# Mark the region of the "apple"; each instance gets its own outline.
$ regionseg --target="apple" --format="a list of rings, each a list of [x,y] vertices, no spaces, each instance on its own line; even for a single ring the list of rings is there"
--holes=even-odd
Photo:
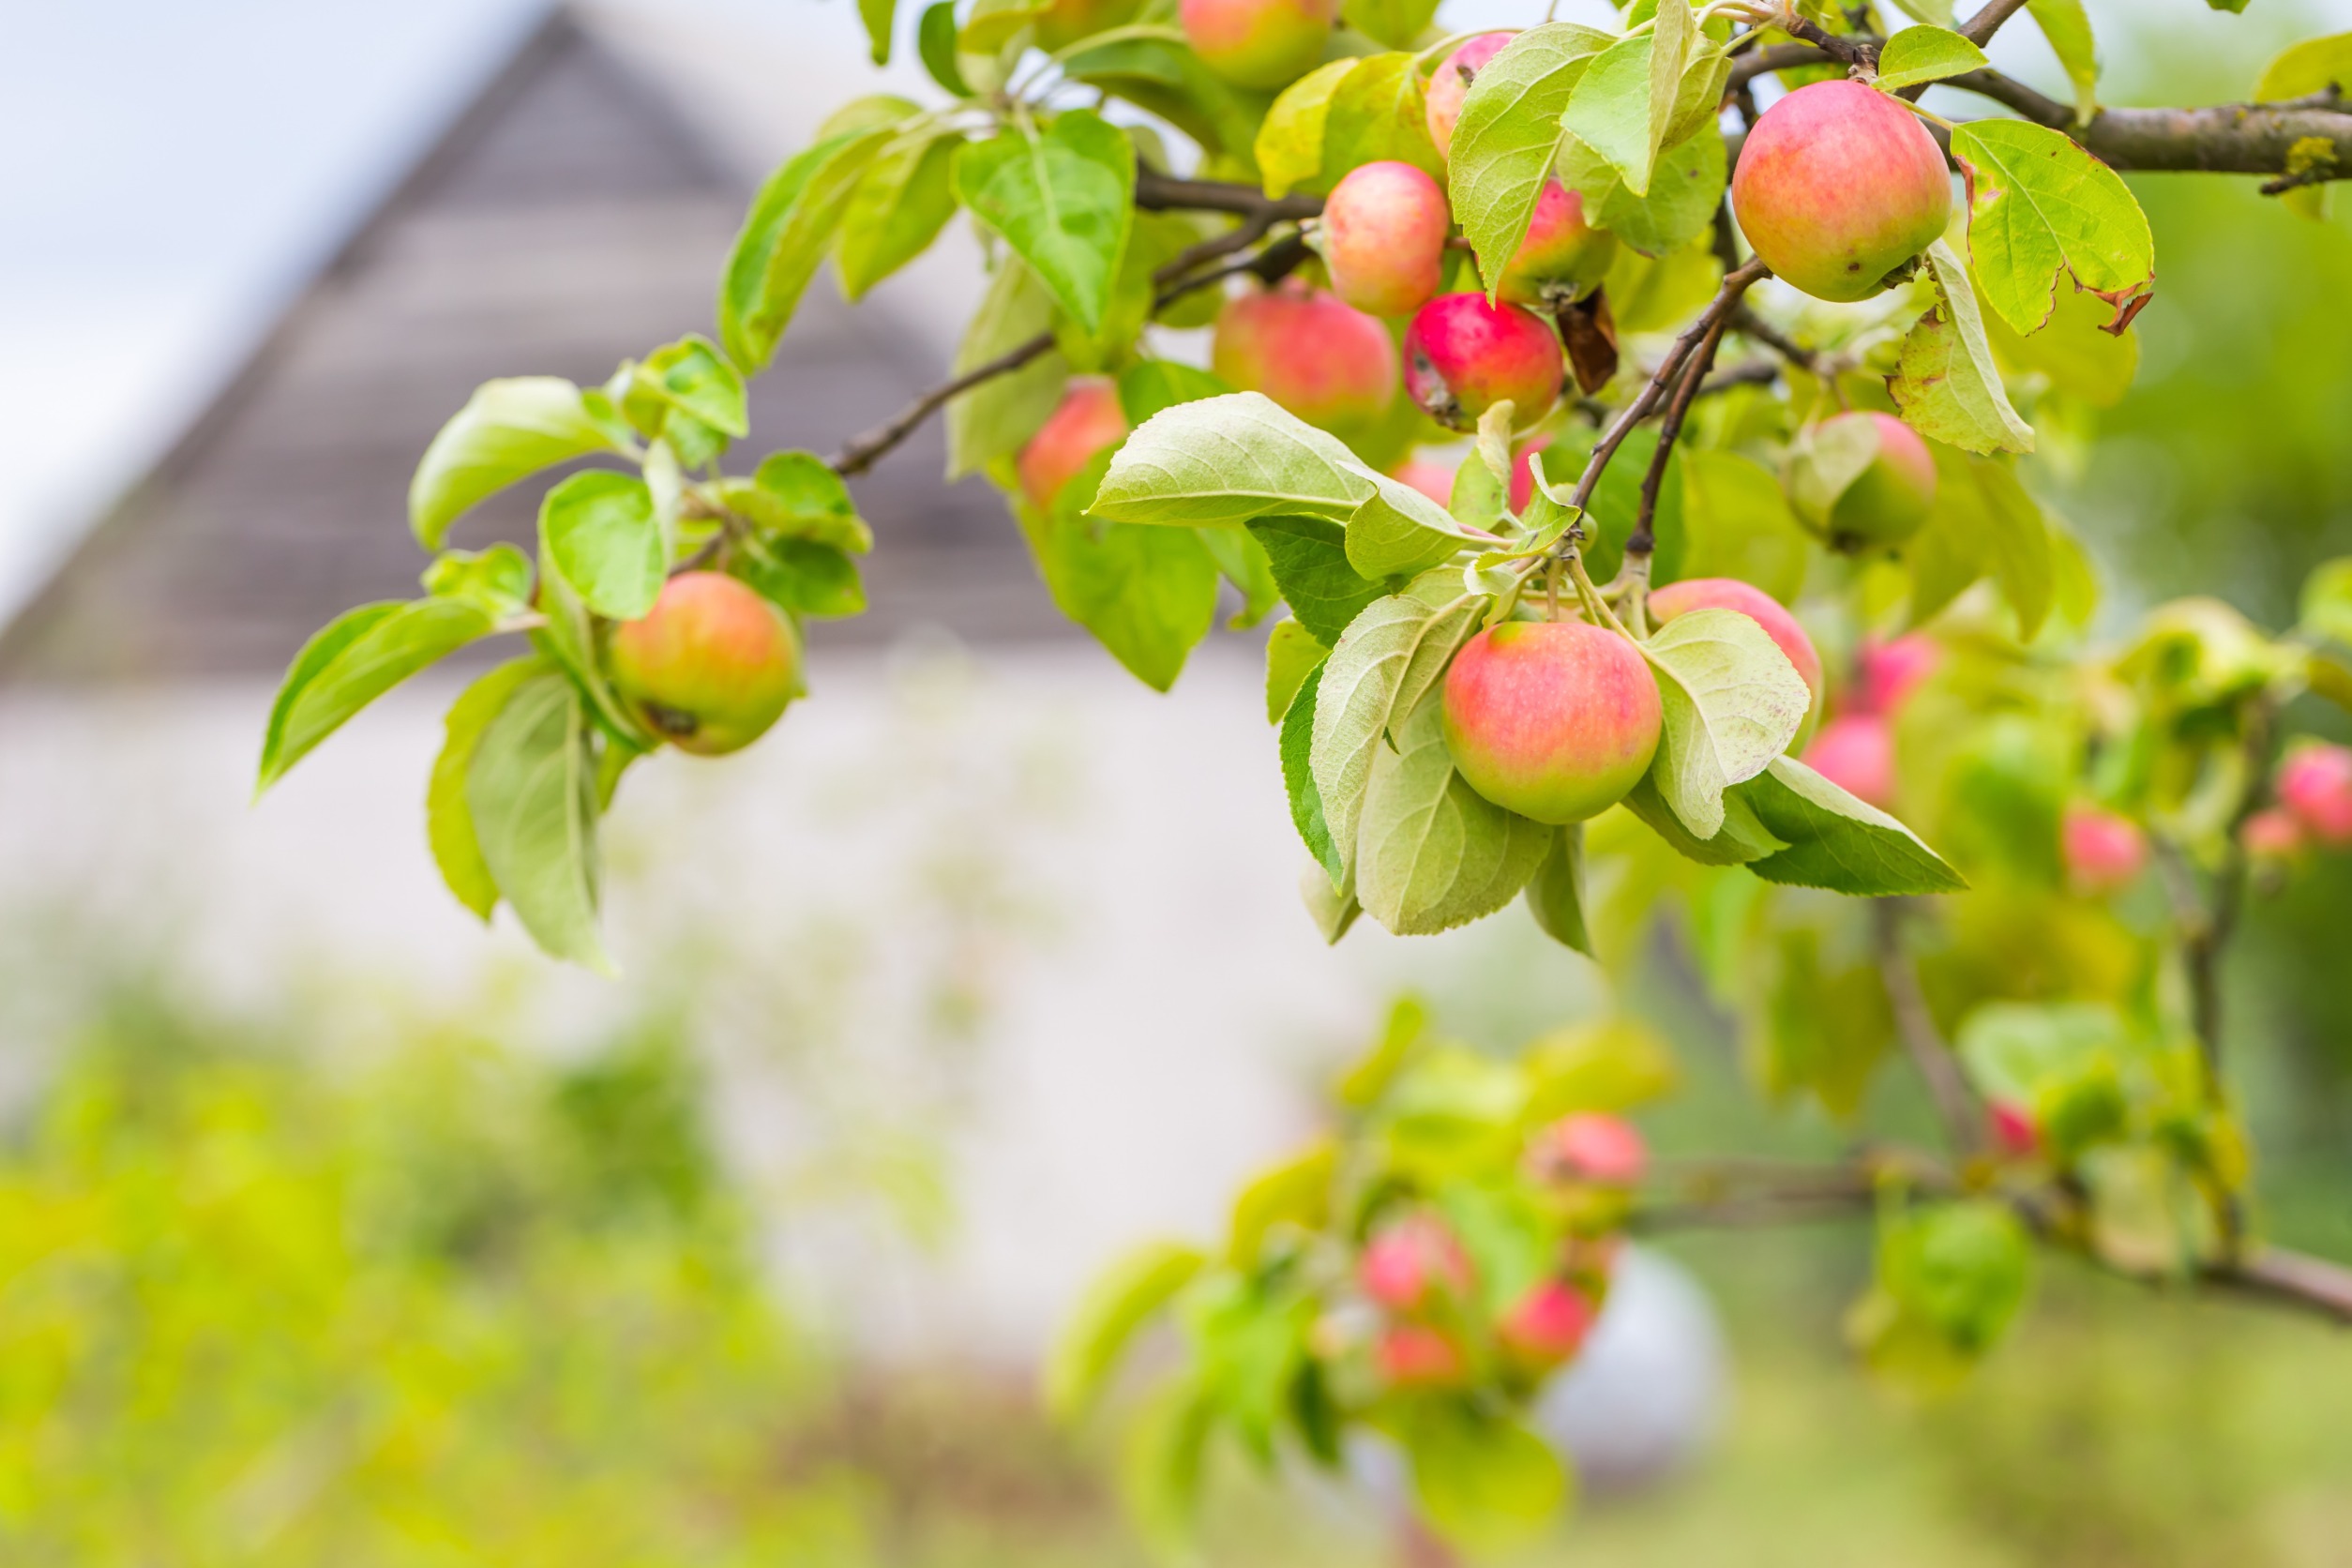
[[[1542,452],[1551,445],[1553,439],[1548,433],[1531,438],[1519,448],[1513,460],[1508,495],[1510,508],[1515,513],[1524,513],[1533,498],[1537,465]]]
[[[1394,316],[1410,313],[1436,295],[1443,282],[1446,242],[1453,225],[1445,193],[1425,172],[1401,160],[1378,160],[1351,169],[1335,186],[1325,202],[1320,249],[1334,292],[1349,306],[1377,315]]]
[[[1194,51],[1215,75],[1242,86],[1267,89],[1284,86],[1318,64],[1331,39],[1337,0],[1181,0],[1178,22]]]
[[[1358,1281],[1367,1298],[1392,1311],[1405,1314],[1419,1310],[1442,1296],[1467,1296],[1472,1285],[1471,1263],[1449,1227],[1435,1214],[1414,1212],[1375,1232],[1364,1244],[1358,1262]]]
[[[719,755],[739,749],[764,734],[800,690],[800,652],[795,629],[780,609],[747,585],[723,573],[695,570],[670,579],[648,615],[614,627],[608,651],[613,687],[647,729],[690,754]]]
[[[2281,804],[2312,837],[2332,847],[2352,843],[2352,749],[2329,744],[2313,744],[2297,748],[2283,761],[2276,777],[2276,793]]]
[[[1291,279],[1280,287],[1243,294],[1227,303],[1219,316],[1212,342],[1212,368],[1224,381],[1240,389],[1259,391],[1305,422],[1342,435],[1361,431],[1380,421],[1394,400],[1398,386],[1398,353],[1386,326],[1332,295]]]
[[[1421,458],[1410,458],[1390,470],[1390,475],[1444,507],[1451,505],[1453,487],[1457,469]]]
[[[1490,305],[1483,294],[1460,292],[1433,298],[1414,313],[1403,344],[1405,387],[1420,408],[1440,424],[1463,431],[1474,430],[1483,413],[1504,399],[1514,402],[1514,429],[1525,430],[1542,419],[1557,401],[1563,380],[1562,350],[1554,328],[1532,311],[1508,302]]]
[[[1849,712],[1824,724],[1802,756],[1803,762],[1828,780],[1873,806],[1887,808],[1893,799],[1895,781],[1892,734],[1887,720],[1877,715]]]
[[[2060,822],[2062,856],[2072,886],[2087,896],[2102,896],[2120,890],[2137,880],[2148,862],[2148,847],[2143,831],[2131,819],[2083,801],[2068,805]]]
[[[1917,686],[1932,674],[1943,656],[1939,645],[1925,633],[1913,633],[1887,641],[1865,640],[1857,656],[1857,680],[1847,698],[1850,711],[1893,716]]]
[[[1456,768],[1473,790],[1492,803],[1541,822],[1560,824],[1588,820],[1620,800],[1647,773],[1661,733],[1662,707],[1655,681],[1641,653],[1624,636],[1580,621],[1512,622],[1483,630],[1469,641],[1447,671],[1442,695],[1442,732]]]
[[[2282,807],[2270,807],[2254,813],[2246,820],[2240,831],[2240,840],[2246,853],[2254,860],[2269,863],[2284,862],[2299,854],[2305,847],[2306,837],[2303,825],[2293,813]]]
[[[1525,1371],[1547,1371],[1573,1357],[1583,1345],[1597,1316],[1590,1300],[1573,1286],[1559,1280],[1544,1280],[1530,1288],[1504,1313],[1496,1325],[1497,1339],[1507,1356]]]
[[[1852,411],[1826,418],[1791,450],[1787,478],[1791,501],[1800,515],[1841,550],[1897,545],[1915,534],[1933,510],[1937,486],[1936,464],[1922,438],[1900,418],[1876,411]],[[1838,491],[1832,489],[1844,475],[1832,475],[1826,456],[1852,442],[1875,447],[1867,464]]]
[[[1377,1341],[1375,1353],[1380,1371],[1390,1386],[1407,1389],[1438,1389],[1458,1385],[1467,1378],[1467,1361],[1457,1344],[1428,1325],[1408,1323],[1389,1325]]]
[[[1859,301],[1878,292],[1945,232],[1953,198],[1946,157],[1918,117],[1901,103],[1863,83],[1838,80],[1812,83],[1788,94],[1762,114],[1742,145],[1731,188],[1734,213],[1750,245],[1774,274],[1809,295],[1833,302]]]
[[[1477,70],[1513,40],[1516,33],[1501,31],[1477,35],[1462,43],[1440,65],[1427,84],[1425,95],[1425,123],[1440,158],[1449,157],[1451,141],[1465,98]]]
[[[1538,1135],[1537,1154],[1542,1170],[1554,1178],[1623,1187],[1637,1185],[1647,1168],[1647,1147],[1639,1130],[1621,1116],[1586,1111],[1563,1117]]]
[[[1114,382],[1103,377],[1079,377],[1070,381],[1061,402],[1018,456],[1016,467],[1021,489],[1030,505],[1041,512],[1049,512],[1061,490],[1105,448],[1118,445],[1130,431]]]
[[[1784,606],[1758,588],[1736,579],[1710,578],[1681,580],[1657,589],[1649,596],[1648,608],[1652,618],[1662,623],[1691,611],[1708,608],[1730,609],[1753,618],[1786,656],[1806,685],[1811,698],[1806,723],[1791,742],[1791,749],[1800,749],[1823,706],[1825,680],[1822,661],[1806,631]]]
[[[1497,286],[1503,300],[1548,310],[1586,294],[1606,277],[1617,253],[1616,235],[1587,224],[1581,194],[1568,189],[1555,177],[1546,179],[1541,189],[1527,234],[1501,272]]]

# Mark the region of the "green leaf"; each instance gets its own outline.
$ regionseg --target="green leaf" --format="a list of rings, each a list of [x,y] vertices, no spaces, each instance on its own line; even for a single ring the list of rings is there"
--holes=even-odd
[[[1327,645],[1334,643],[1364,608],[1389,591],[1381,581],[1364,577],[1347,561],[1344,528],[1325,518],[1303,515],[1279,515],[1253,520],[1247,526],[1269,558],[1278,589],[1300,624],[1310,634]]]
[[[1557,829],[1553,842],[1526,888],[1527,903],[1539,927],[1558,942],[1591,957],[1595,955],[1586,918],[1583,823],[1574,823]]]
[[[1702,839],[1687,829],[1659,792],[1653,771],[1636,783],[1621,803],[1682,856],[1702,865],[1719,867],[1748,864],[1788,846],[1766,830],[1738,792],[1727,792],[1723,795],[1724,823],[1712,836]]]
[[[1338,1167],[1338,1149],[1332,1139],[1323,1137],[1298,1154],[1284,1159],[1252,1177],[1234,1199],[1229,1222],[1227,1256],[1235,1268],[1249,1269],[1258,1265],[1267,1237],[1277,1225],[1288,1225],[1308,1230],[1319,1229],[1331,1216],[1333,1182]]]
[[[1899,31],[1889,39],[1880,53],[1876,84],[1879,90],[1892,95],[1903,89],[1984,68],[1989,62],[1983,51],[1965,37],[1940,26],[1917,26]]]
[[[1467,1405],[1432,1401],[1415,1408],[1398,1434],[1411,1466],[1416,1496],[1429,1524],[1450,1543],[1471,1552],[1500,1551],[1530,1539],[1555,1521],[1571,1498],[1572,1481],[1559,1455],[1541,1438],[1516,1423],[1473,1412]]]
[[[1268,639],[1265,701],[1268,723],[1279,725],[1289,711],[1307,679],[1328,656],[1331,649],[1297,620],[1284,620],[1274,626]]]
[[[1335,438],[1301,421],[1259,393],[1244,392],[1189,402],[1164,410],[1135,430],[1119,449],[1089,509],[1097,517],[1136,523],[1229,524],[1274,513],[1303,513],[1344,521],[1380,490],[1375,476]]]
[[[1242,597],[1242,604],[1227,623],[1229,629],[1245,630],[1255,626],[1280,602],[1279,589],[1272,574],[1271,564],[1257,539],[1243,530],[1213,527],[1196,529],[1193,534],[1216,565],[1219,572]]]
[[[1545,180],[1550,176],[1561,144],[1561,115],[1596,56],[1613,45],[1609,35],[1580,25],[1548,23],[1521,33],[1477,71],[1465,97],[1451,145],[1448,179],[1453,212],[1478,256],[1509,258],[1524,239]]]
[[[1168,122],[1199,143],[1208,154],[1247,158],[1265,100],[1261,96],[1233,87],[1215,75],[1186,44],[1174,39],[1146,37],[1117,39],[1087,48],[1063,61],[1063,76],[1123,98]]]
[[[1376,490],[1349,519],[1345,533],[1348,559],[1358,571],[1368,578],[1410,575],[1448,561],[1467,544],[1493,546],[1497,539],[1471,535],[1450,512],[1413,488],[1387,475],[1361,469]]]
[[[775,603],[796,615],[822,618],[837,618],[861,614],[867,606],[861,576],[854,562],[838,547],[802,539],[746,539],[732,573]]]
[[[666,564],[650,490],[641,478],[601,471],[574,475],[547,493],[542,505],[538,525],[551,562],[590,610],[611,620],[635,620],[650,612],[663,584]]]
[[[1441,701],[1424,698],[1395,730],[1395,749],[1375,745],[1363,800],[1355,856],[1357,896],[1365,912],[1396,934],[1432,934],[1465,924],[1501,909],[1525,887],[1554,843],[1554,831],[1487,802],[1456,775],[1442,737]]]
[[[1994,362],[1968,270],[1940,239],[1926,251],[1925,264],[1939,293],[1939,304],[1922,316],[1902,343],[1897,372],[1888,385],[1907,422],[1927,437],[1976,453],[2033,451],[2033,431],[2014,412]]]
[[[1333,838],[1311,769],[1312,740],[1325,662],[1319,662],[1306,674],[1283,715],[1278,741],[1279,757],[1292,822],[1305,846],[1328,879],[1326,891],[1336,890],[1347,879],[1346,859]],[[1350,890],[1347,902],[1355,903]]]
[[[1699,610],[1675,617],[1640,646],[1657,672],[1665,720],[1651,776],[1675,815],[1700,840],[1713,837],[1725,824],[1724,790],[1756,776],[1793,741],[1808,711],[1811,693],[1787,656],[1754,619],[1728,610]]]
[[[2028,0],[2028,10],[2074,88],[2077,119],[2086,123],[2097,113],[2096,88],[2099,73],[2094,35],[2082,0]]]
[[[427,792],[427,837],[436,865],[451,893],[467,908],[487,923],[499,898],[498,887],[481,852],[467,796],[467,778],[482,734],[523,683],[552,669],[544,656],[533,655],[506,662],[474,681],[445,716],[445,742],[432,766]]]
[[[546,623],[532,632],[533,643],[557,663],[588,697],[598,721],[609,732],[641,750],[652,750],[658,743],[620,702],[599,663],[596,632],[587,608],[573,586],[554,565],[545,538],[541,540],[538,603]]]
[[[2352,646],[2352,557],[2339,557],[2321,564],[2308,576],[2300,596],[2299,630]]]
[[[835,257],[845,296],[853,301],[927,250],[957,210],[952,171],[962,140],[956,131],[934,127],[897,138],[885,145],[868,166],[842,216]]]
[[[1763,942],[1767,989],[1764,1007],[1749,1013],[1749,1034],[1756,1073],[1765,1092],[1776,1101],[1809,1092],[1838,1123],[1853,1122],[1892,1039],[1893,1026],[1891,1004],[1877,964],[1862,954],[1838,955],[1847,960],[1832,965],[1824,952],[1824,932],[1817,926],[1781,924]]]
[[[1660,152],[1648,195],[1636,195],[1626,187],[1617,170],[1574,136],[1565,139],[1562,175],[1578,190],[1594,221],[1645,255],[1656,258],[1679,250],[1710,231],[1728,180],[1727,150],[1720,129],[1711,125]]]
[[[2328,90],[2331,85],[2352,90],[2352,31],[2305,39],[2284,50],[2265,68],[2253,92],[2254,102],[2268,102],[2306,97]]]
[[[1198,1248],[1168,1241],[1153,1241],[1135,1247],[1092,1282],[1056,1339],[1045,1369],[1045,1399],[1051,1417],[1059,1424],[1073,1425],[1093,1406],[1138,1330],[1197,1276],[1207,1259]]]
[[[1328,189],[1348,172],[1367,162],[1388,160],[1406,162],[1442,181],[1448,172],[1427,131],[1425,95],[1414,55],[1393,52],[1358,59],[1337,83],[1322,118],[1320,182]]]
[[[265,790],[349,718],[405,679],[492,630],[492,617],[477,604],[463,599],[430,598],[411,603],[386,603],[365,606],[347,611],[312,637],[298,654],[280,686],[268,720],[256,792]]]
[[[690,335],[656,351],[635,369],[634,385],[660,402],[731,437],[740,438],[749,433],[743,378],[710,341],[698,335]]]
[[[2058,559],[2047,518],[2007,464],[1932,446],[1939,476],[1935,509],[1908,550],[1914,578],[1912,624],[1924,623],[1976,580],[1989,573],[1998,579],[2004,597],[2018,614],[2021,633],[2029,639],[2039,630],[2051,607],[2058,583]]]
[[[1521,1068],[1529,1083],[1522,1119],[1535,1124],[1581,1110],[1622,1114],[1674,1093],[1682,1078],[1670,1044],[1654,1029],[1623,1015],[1559,1027],[1530,1042],[1520,1054]]]
[[[956,189],[964,205],[1005,241],[1074,319],[1092,332],[1102,325],[1131,225],[1136,162],[1132,146],[1120,131],[1088,110],[1061,113],[1042,133],[1024,128],[1003,131],[989,141],[966,144],[957,158]]]
[[[1431,22],[1438,8],[1437,0],[1343,0],[1340,16],[1347,25],[1375,40],[1396,50],[1412,49]]]
[[[1916,21],[1941,27],[1951,25],[1954,16],[1953,0],[1893,0],[1898,8]]]
[[[1636,197],[1648,194],[1658,154],[1673,121],[1683,66],[1694,28],[1687,0],[1668,0],[1660,7],[1657,27],[1651,32],[1616,40],[1598,56],[1576,86],[1560,124],[1563,128],[1620,173],[1625,188]]]
[[[1957,873],[1901,822],[1855,797],[1793,759],[1776,756],[1759,776],[1738,788],[1738,795],[1768,831],[1790,847],[1750,863],[1750,869],[1767,881],[1865,896],[1922,895],[1963,890],[1967,885]]]
[[[872,531],[859,514],[843,480],[822,459],[802,450],[772,453],[762,460],[751,480],[729,479],[718,488],[724,504],[765,534],[827,545],[852,554],[866,554],[872,547]]]
[[[1877,1373],[1931,1391],[1948,1386],[1998,1343],[2023,1306],[2031,1276],[2031,1243],[2016,1214],[1998,1199],[1983,1198],[1907,1210],[1892,1205],[1881,1212],[1876,1289],[1854,1313],[1848,1328]]]
[[[871,62],[878,67],[886,65],[890,57],[897,0],[858,0],[858,9],[868,38]]]
[[[530,562],[513,545],[500,544],[481,552],[448,550],[436,557],[421,576],[422,584],[430,596],[472,603],[496,620],[516,614],[526,609],[533,586]]]
[[[768,180],[753,202],[725,265],[717,309],[720,339],[730,356],[746,376],[767,366],[867,168],[896,133],[887,127],[879,127],[825,139],[786,162]]]
[[[1140,425],[1168,408],[1233,393],[1233,388],[1213,372],[1173,361],[1147,358],[1135,361],[1119,373],[1118,389],[1122,411],[1131,427]]]
[[[1074,621],[1087,628],[1129,671],[1155,689],[1167,691],[1177,679],[1192,648],[1206,636],[1214,621],[1219,571],[1199,535],[1189,531],[1105,520],[1083,513],[1078,499],[1089,492],[1091,475],[1082,473],[1065,487],[1052,515],[1042,517],[1023,505],[1021,520],[1042,576],[1058,606]],[[1108,454],[1096,458],[1097,473]]]
[[[1969,246],[1975,271],[1992,309],[2020,334],[2032,334],[2049,319],[2059,275],[2071,275],[2076,284],[2118,304],[2152,287],[2155,268],[2153,239],[2147,219],[2119,175],[2061,132],[2021,121],[1998,119],[1967,123],[1953,131],[1952,153],[1968,178],[1970,192]]]
[[[998,53],[1023,33],[1048,8],[1049,0],[975,0],[957,38],[959,51],[966,54],[989,55]]]
[[[610,975],[612,972],[597,934],[596,771],[580,693],[564,676],[549,672],[522,682],[480,734],[464,790],[483,863],[500,891],[535,942],[548,954]]]
[[[1723,448],[1694,448],[1681,452],[1685,547],[1677,578],[1729,577],[1750,582],[1782,602],[1793,601],[1802,585],[1810,558],[1809,541],[1773,475],[1754,460]]]
[[[1254,141],[1254,154],[1267,195],[1278,198],[1302,186],[1319,182],[1323,167],[1324,131],[1331,100],[1342,81],[1355,68],[1356,59],[1349,57],[1327,62],[1286,87],[1271,105]]]
[[[974,95],[961,75],[957,52],[957,24],[953,0],[937,0],[924,10],[918,23],[918,54],[927,71],[937,84],[955,97],[968,98]]]
[[[440,550],[450,523],[478,502],[517,480],[571,460],[596,452],[631,453],[627,430],[609,412],[599,413],[574,384],[555,377],[527,377],[485,382],[432,439],[415,471],[409,492],[410,521],[415,537],[428,551]]]
[[[1042,426],[1059,403],[1069,372],[1067,361],[1058,350],[1049,350],[1018,369],[992,377],[947,403],[948,478],[983,471],[994,460],[1015,454]],[[1001,264],[957,352],[952,369],[958,377],[1053,329],[1056,316],[1050,294],[1018,258],[1006,257]]]
[[[1345,629],[1323,667],[1314,722],[1311,766],[1327,822],[1343,859],[1351,858],[1364,790],[1401,688],[1425,641],[1460,630],[1462,601],[1458,583],[1440,580],[1449,574],[1431,573],[1402,593],[1375,600]]]

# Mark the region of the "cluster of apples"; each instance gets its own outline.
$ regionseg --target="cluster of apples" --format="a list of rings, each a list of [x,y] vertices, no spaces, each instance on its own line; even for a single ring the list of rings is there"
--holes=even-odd
[[[1537,1191],[1559,1203],[1571,1227],[1553,1268],[1488,1312],[1472,1258],[1438,1210],[1418,1204],[1388,1216],[1367,1237],[1357,1259],[1356,1288],[1377,1316],[1370,1355],[1383,1387],[1403,1390],[1446,1389],[1469,1385],[1482,1364],[1494,1366],[1512,1380],[1530,1384],[1573,1358],[1583,1346],[1605,1298],[1619,1243],[1613,1229],[1583,1221],[1613,1219],[1646,1168],[1647,1152],[1638,1131],[1619,1117],[1589,1113],[1565,1117],[1536,1134],[1527,1150],[1527,1174]],[[1334,1325],[1321,1335],[1331,1352],[1343,1355],[1357,1337]]]

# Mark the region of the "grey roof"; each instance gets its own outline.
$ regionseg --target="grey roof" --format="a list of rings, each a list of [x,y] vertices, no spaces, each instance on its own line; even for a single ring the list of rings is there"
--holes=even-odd
[[[645,73],[587,26],[555,12],[296,302],[208,411],[89,535],[0,640],[0,680],[163,679],[278,671],[316,627],[352,604],[414,596],[424,561],[405,527],[405,493],[414,463],[437,428],[483,379],[536,372],[600,383],[619,360],[710,324],[714,285],[750,189]],[[942,434],[935,421],[853,488],[882,542],[867,562],[869,615],[815,629],[820,646],[934,625],[975,640],[1055,634],[1063,629],[1000,500],[981,482],[943,483]],[[750,453],[792,445],[822,451],[886,416],[943,372],[937,349],[882,309],[843,306],[826,279],[811,288],[775,367],[752,386]],[[529,542],[539,485],[527,483],[494,499],[459,524],[453,543]]]

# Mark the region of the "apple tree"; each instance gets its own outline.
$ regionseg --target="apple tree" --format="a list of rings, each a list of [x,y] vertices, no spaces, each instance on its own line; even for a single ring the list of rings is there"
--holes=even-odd
[[[1270,770],[1299,832],[1306,912],[1334,943],[1365,917],[1399,934],[1439,933],[1519,906],[1577,959],[1619,971],[1665,925],[1745,1033],[1759,1093],[1855,1119],[1881,1072],[1916,1074],[1942,1123],[1933,1147],[1859,1124],[1842,1163],[1652,1162],[1627,1114],[1675,1088],[1671,1055],[1629,1018],[1565,1028],[1502,1061],[1434,1039],[1410,1005],[1335,1086],[1330,1133],[1247,1186],[1214,1246],[1154,1242],[1116,1266],[1077,1309],[1048,1380],[1060,1413],[1084,1417],[1141,1327],[1167,1319],[1186,1349],[1135,1424],[1138,1495],[1154,1528],[1179,1532],[1212,1449],[1337,1465],[1359,1430],[1398,1444],[1429,1522],[1466,1545],[1502,1541],[1555,1514],[1572,1480],[1522,1420],[1535,1391],[1577,1355],[1629,1231],[1847,1210],[1876,1224],[1877,1278],[1847,1327],[1874,1368],[1914,1383],[1951,1380],[1998,1344],[2049,1248],[2137,1279],[2250,1295],[2352,1321],[2352,1272],[2266,1244],[2249,1192],[2254,1151],[2222,1055],[2222,960],[2247,900],[2352,839],[2352,753],[2286,731],[2299,696],[2352,705],[2352,561],[2315,573],[2297,626],[2274,632],[2216,599],[2183,599],[2094,640],[2091,565],[2034,487],[2035,421],[2112,404],[2137,365],[2133,317],[2159,302],[2156,244],[2125,173],[2237,174],[2314,214],[2352,162],[2352,34],[2298,44],[2237,105],[2109,107],[2082,0],[1899,1],[1633,0],[1608,29],[1545,19],[1479,35],[1447,33],[1425,0],[937,0],[913,28],[934,93],[853,98],[761,188],[725,265],[712,331],[650,348],[598,387],[533,376],[485,384],[424,451],[409,499],[424,595],[348,611],[296,657],[267,723],[264,787],[387,688],[478,639],[517,636],[523,649],[457,699],[428,792],[430,846],[454,895],[485,919],[502,901],[549,955],[599,968],[597,823],[629,769],[663,750],[719,754],[754,743],[804,690],[803,625],[864,608],[858,561],[875,543],[848,483],[942,412],[953,468],[994,480],[1057,605],[1142,682],[1166,690],[1220,620],[1264,641]],[[825,261],[856,300],[963,215],[989,257],[989,283],[947,380],[838,452],[744,456],[746,400]],[[447,549],[450,525],[488,494],[586,458],[542,498],[535,550]],[[1992,68],[1984,46],[2017,22],[2040,28],[2070,79],[2062,100]],[[860,0],[879,63],[893,48],[894,0]]]

